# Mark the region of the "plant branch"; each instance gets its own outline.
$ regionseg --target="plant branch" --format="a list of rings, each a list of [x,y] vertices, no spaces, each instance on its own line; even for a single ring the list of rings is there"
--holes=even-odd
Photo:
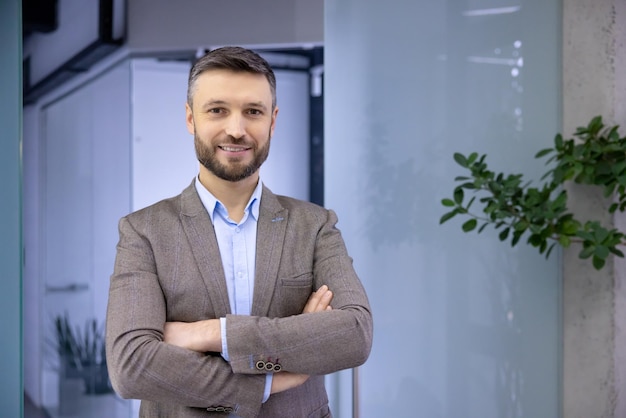
[[[527,243],[535,247],[548,258],[557,243],[565,248],[576,242],[583,245],[578,257],[584,259],[591,258],[594,267],[599,270],[604,266],[609,255],[625,256],[617,247],[626,245],[626,234],[614,228],[608,229],[596,221],[580,222],[567,208],[567,192],[562,186],[568,182],[597,186],[602,188],[605,197],[614,199],[608,210],[611,214],[626,209],[626,137],[619,138],[618,126],[606,127],[599,116],[592,119],[588,126],[577,129],[572,139],[564,140],[558,133],[554,140],[554,147],[541,150],[536,154],[536,158],[550,157],[545,164],[553,166],[540,179],[547,180],[540,188],[530,187],[530,182],[523,183],[521,174],[496,173],[488,169],[485,155],[479,156],[476,152],[466,156],[459,153],[454,153],[454,159],[460,166],[469,171],[469,175],[455,178],[460,184],[454,189],[452,198],[443,199],[442,204],[450,210],[439,219],[442,224],[458,215],[469,217],[462,225],[462,231],[467,232],[475,230],[480,233],[489,225],[500,231],[499,236],[500,241],[510,240],[512,246],[516,245],[523,236],[527,236]],[[479,216],[469,211],[478,198],[484,215]],[[467,202],[465,198],[468,193],[474,194]]]

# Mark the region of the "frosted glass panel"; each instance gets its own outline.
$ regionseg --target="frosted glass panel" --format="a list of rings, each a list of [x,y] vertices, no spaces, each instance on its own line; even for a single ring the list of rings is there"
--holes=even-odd
[[[478,235],[461,233],[460,220],[439,226],[439,218],[446,211],[439,202],[452,194],[455,176],[465,174],[452,160],[453,152],[485,152],[492,170],[520,173],[536,181],[545,171],[542,161],[533,159],[536,151],[550,145],[560,125],[559,33],[560,17],[558,1],[489,3],[484,1],[416,1],[334,0],[325,2],[325,203],[339,213],[339,224],[371,300],[375,322],[373,354],[359,372],[359,411],[361,417],[459,418],[559,417],[560,299],[559,253],[546,260],[525,244],[513,249],[499,241],[492,229]],[[341,399],[352,396],[344,390]]]

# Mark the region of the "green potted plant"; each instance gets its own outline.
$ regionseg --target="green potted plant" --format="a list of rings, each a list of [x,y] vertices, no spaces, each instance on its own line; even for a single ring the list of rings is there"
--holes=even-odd
[[[625,256],[618,247],[626,245],[626,235],[617,229],[604,226],[597,220],[580,221],[567,208],[567,191],[563,187],[567,182],[600,187],[607,199],[612,199],[608,208],[609,213],[622,212],[626,209],[626,137],[620,137],[618,132],[619,126],[606,126],[599,115],[592,119],[586,127],[579,127],[571,139],[564,140],[561,134],[556,135],[553,147],[541,150],[536,154],[536,158],[550,157],[545,164],[552,166],[541,179],[546,182],[539,187],[532,187],[531,182],[524,182],[521,174],[496,173],[488,169],[485,155],[479,156],[476,152],[466,156],[459,153],[454,154],[455,161],[463,168],[469,171],[469,175],[454,178],[460,184],[454,189],[452,197],[443,199],[441,204],[450,210],[440,218],[440,223],[444,223],[458,215],[468,218],[461,224],[464,232],[476,231],[480,233],[489,225],[499,231],[499,240],[509,241],[513,247],[526,235],[528,244],[534,246],[547,257],[557,243],[565,248],[576,242],[582,246],[578,256],[583,259],[591,259],[594,267],[599,270],[604,266],[609,255]],[[477,202],[483,207],[478,211],[472,206]]]
[[[104,332],[104,325],[99,325],[97,319],[87,319],[83,329],[78,326],[72,327],[67,314],[58,316],[54,318],[55,339],[54,346],[59,355],[61,371],[61,376],[65,378],[81,379],[84,383],[84,394],[98,394],[111,393],[112,389],[109,378],[106,362]]]

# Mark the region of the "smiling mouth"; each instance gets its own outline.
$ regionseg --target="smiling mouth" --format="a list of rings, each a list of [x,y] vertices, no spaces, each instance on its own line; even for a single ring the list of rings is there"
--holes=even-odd
[[[228,152],[240,152],[245,151],[250,149],[250,147],[234,146],[217,146],[222,150]]]

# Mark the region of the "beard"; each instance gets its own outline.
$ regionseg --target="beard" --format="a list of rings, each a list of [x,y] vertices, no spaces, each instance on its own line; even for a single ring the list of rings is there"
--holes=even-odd
[[[215,147],[206,144],[194,133],[194,142],[197,159],[203,166],[219,178],[231,182],[236,182],[245,179],[258,171],[261,166],[266,160],[269,154],[270,144],[270,138],[269,133],[267,142],[259,149],[253,148],[253,158],[251,162],[247,164],[241,162],[234,158],[230,160],[228,164],[222,164],[216,156]],[[240,145],[246,142],[241,139],[237,139],[230,137],[228,142],[234,145]]]

